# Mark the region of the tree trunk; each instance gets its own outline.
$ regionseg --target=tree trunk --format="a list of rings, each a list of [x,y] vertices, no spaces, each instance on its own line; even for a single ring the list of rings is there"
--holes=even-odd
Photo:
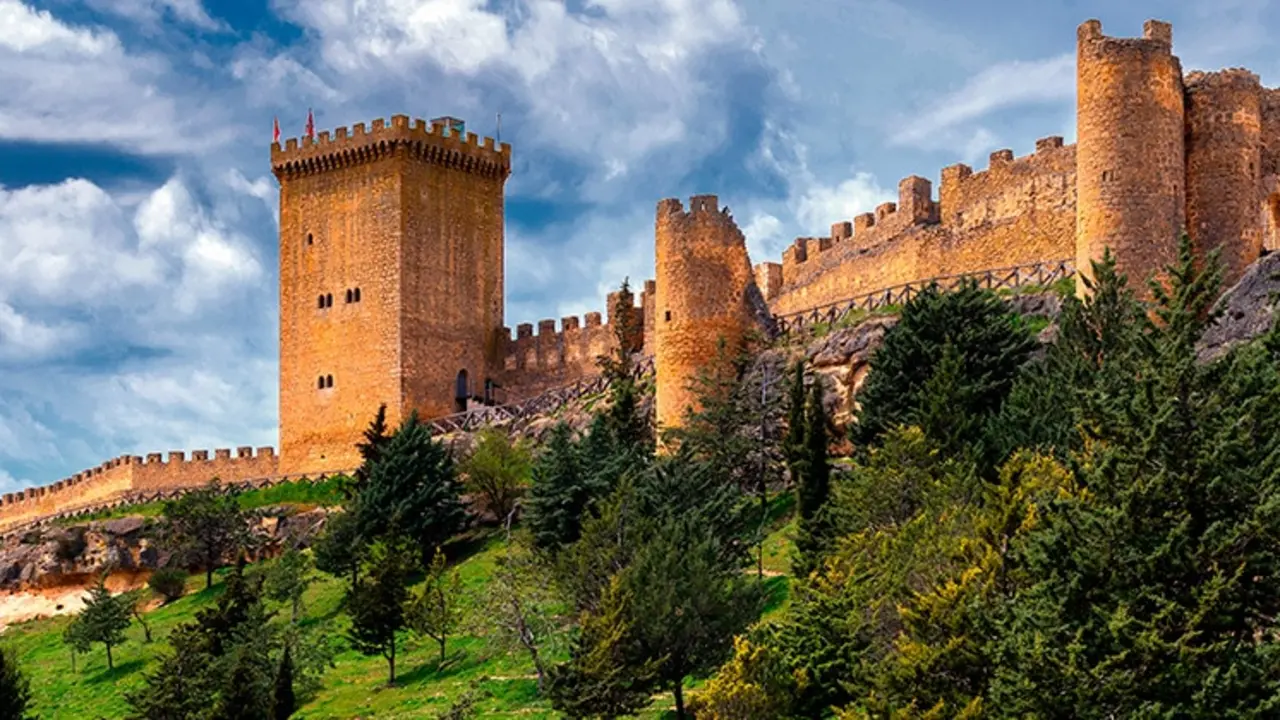
[[[673,688],[673,692],[675,700],[677,720],[682,720],[686,717],[684,709],[683,688],[682,679],[676,681]]]
[[[212,577],[213,571],[212,562],[206,562],[206,590],[211,588],[212,582]]]
[[[394,636],[390,645],[390,653],[388,657],[389,663],[389,677],[388,686],[395,686],[395,654],[396,650]]]
[[[109,670],[113,670],[113,664],[112,649],[111,644],[107,643],[106,646],[106,651],[108,663]]]
[[[447,635],[441,634],[439,641],[439,663],[442,667],[445,662],[446,656],[446,651]]]

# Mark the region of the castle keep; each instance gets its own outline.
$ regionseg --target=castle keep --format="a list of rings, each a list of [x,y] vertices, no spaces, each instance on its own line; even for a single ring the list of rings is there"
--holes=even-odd
[[[511,169],[511,146],[469,133],[458,119],[414,120],[402,115],[272,145],[270,161],[280,185],[280,454],[270,448],[202,451],[120,457],[69,479],[0,498],[0,529],[123,497],[130,492],[194,487],[217,475],[224,481],[351,470],[360,462],[354,445],[380,403],[394,424],[415,410],[427,418],[525,398],[597,373],[595,357],[615,349],[616,312],[631,313],[643,330],[633,347],[655,357],[658,421],[674,426],[692,400],[688,381],[715,355],[721,337],[732,345],[778,316],[808,310],[892,285],[1040,262],[1072,260],[1081,274],[1109,247],[1132,281],[1141,281],[1172,261],[1181,232],[1190,234],[1198,254],[1220,251],[1230,284],[1264,251],[1280,248],[1280,89],[1264,89],[1256,75],[1243,69],[1183,73],[1168,24],[1148,20],[1140,38],[1109,38],[1094,19],[1077,29],[1077,144],[1046,136],[1021,158],[1008,149],[992,152],[985,171],[958,164],[943,168],[936,198],[930,180],[912,175],[898,184],[898,200],[831,226],[829,235],[797,238],[779,260],[750,265],[742,232],[714,195],[658,202],[655,218],[656,279],[645,282],[638,306],[629,296],[610,295],[606,312],[507,327],[503,316],[504,186]]]

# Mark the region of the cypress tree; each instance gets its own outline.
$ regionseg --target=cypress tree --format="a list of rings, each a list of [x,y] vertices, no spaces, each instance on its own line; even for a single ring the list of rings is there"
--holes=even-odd
[[[823,401],[822,383],[815,377],[806,409],[803,454],[799,463],[800,479],[797,489],[797,511],[796,556],[793,562],[793,574],[804,576],[818,567],[828,540],[824,512],[830,493],[830,466],[828,462],[828,422]]]
[[[795,363],[789,395],[788,424],[784,442],[784,451],[788,466],[792,486],[797,487],[799,483],[799,476],[805,432],[805,406],[806,396],[804,382],[805,369],[803,358]]]
[[[296,709],[296,699],[293,686],[293,666],[290,645],[286,643],[275,678],[273,712],[274,720],[286,720],[293,715]]]
[[[25,720],[28,716],[27,711],[30,701],[30,693],[29,682],[18,666],[16,658],[12,652],[0,646],[0,720]]]

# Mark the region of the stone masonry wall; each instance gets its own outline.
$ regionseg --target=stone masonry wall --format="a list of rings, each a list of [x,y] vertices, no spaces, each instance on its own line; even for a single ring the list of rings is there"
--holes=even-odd
[[[693,196],[688,212],[677,198],[658,202],[655,227],[656,267],[657,271],[655,312],[656,414],[659,428],[678,427],[686,411],[695,403],[692,381],[715,360],[722,338],[732,354],[754,324],[753,290],[757,293],[743,235],[726,208],[720,209],[716,195]]]
[[[992,152],[988,169],[977,173],[962,163],[944,169],[938,201],[932,199],[930,181],[912,175],[899,183],[899,202],[885,204],[848,222],[836,223],[829,238],[800,238],[784,253],[782,263],[761,263],[755,267],[755,279],[775,315],[795,312],[843,300],[861,293],[926,278],[1036,262],[1071,258],[1074,254],[1075,208],[1075,146],[1064,146],[1059,136],[1038,140],[1035,153],[1016,159],[1010,149]]]
[[[1262,243],[1267,250],[1280,250],[1280,89],[1263,89],[1261,96],[1262,128],[1262,183],[1264,238]]]
[[[0,529],[121,497],[133,491],[168,490],[197,487],[216,477],[225,482],[272,477],[278,474],[277,457],[272,447],[259,447],[255,455],[253,448],[248,446],[235,449],[215,449],[211,458],[207,450],[193,451],[189,460],[182,451],[171,451],[166,462],[160,453],[152,453],[145,457],[125,455],[47,486],[32,488],[0,497]]]
[[[619,293],[608,294],[607,303],[609,314],[604,323],[599,312],[591,312],[580,318],[575,316],[561,318],[558,332],[555,319],[539,320],[536,335],[533,324],[527,323],[518,326],[513,336],[507,328],[505,360],[501,383],[503,391],[502,398],[509,402],[526,399],[551,388],[565,385],[600,374],[597,357],[614,353],[618,347],[614,314]],[[652,315],[652,281],[648,281],[639,307],[633,306],[634,322],[646,332],[637,340],[642,348],[649,343],[649,319]]]
[[[387,403],[387,421],[395,426],[413,409],[428,417],[453,413],[459,377],[469,391],[502,369],[503,186],[510,169],[510,146],[449,130],[443,122],[431,124],[396,114],[389,123],[377,118],[369,131],[361,124],[272,147],[272,169],[281,185],[280,274],[280,420],[281,472],[317,472],[358,465],[356,442],[381,403]]]

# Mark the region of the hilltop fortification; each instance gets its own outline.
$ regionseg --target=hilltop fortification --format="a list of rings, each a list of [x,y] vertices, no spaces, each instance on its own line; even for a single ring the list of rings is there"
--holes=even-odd
[[[1140,38],[1109,38],[1092,19],[1077,28],[1077,144],[1046,136],[1024,157],[1004,148],[991,153],[984,171],[960,163],[942,169],[936,198],[931,180],[913,174],[898,183],[898,199],[851,219],[837,219],[824,236],[797,238],[778,261],[750,265],[742,233],[714,195],[694,196],[687,211],[677,199],[659,202],[655,221],[656,279],[644,282],[638,306],[632,296],[606,298],[606,312],[507,327],[504,321],[504,187],[511,170],[511,147],[466,131],[463,121],[444,116],[428,122],[401,115],[271,145],[270,165],[280,184],[280,451],[192,453],[192,459],[126,456],[47,487],[5,496],[0,504],[0,529],[143,489],[192,487],[218,475],[222,480],[346,471],[359,463],[355,443],[379,404],[386,403],[391,424],[416,411],[428,418],[521,399],[598,373],[596,358],[617,348],[616,313],[630,313],[642,331],[627,344],[655,357],[658,419],[662,425],[675,425],[694,399],[688,385],[714,355],[720,339],[737,346],[753,327],[769,328],[775,319],[899,284],[993,269],[1072,260],[1081,273],[1109,247],[1132,280],[1141,282],[1172,260],[1180,233],[1189,232],[1198,254],[1220,251],[1230,285],[1265,251],[1280,248],[1280,90],[1263,88],[1256,74],[1241,69],[1183,73],[1168,23],[1147,21]]]

